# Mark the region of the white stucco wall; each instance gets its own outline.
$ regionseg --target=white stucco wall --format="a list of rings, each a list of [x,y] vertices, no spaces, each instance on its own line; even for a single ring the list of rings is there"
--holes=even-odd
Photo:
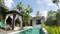
[[[14,21],[18,18],[20,22],[20,27],[22,27],[22,17],[20,15],[16,14],[16,16],[14,20]],[[15,21],[14,25],[16,23]],[[15,25],[14,26],[15,28]]]
[[[15,21],[18,17],[19,18],[20,24],[22,28],[22,17],[19,15],[17,13],[14,19],[14,23],[15,24]],[[10,16],[11,19],[13,19],[13,13],[9,14],[6,14],[5,23],[6,26],[6,21],[9,16]],[[14,25],[14,27],[16,26]]]
[[[36,25],[36,20],[33,20],[33,26]]]
[[[36,24],[37,22],[36,18],[34,21],[33,19],[33,27],[36,28],[41,28],[41,24]]]
[[[7,14],[6,16],[6,20],[10,15],[11,19],[13,19],[13,14]]]

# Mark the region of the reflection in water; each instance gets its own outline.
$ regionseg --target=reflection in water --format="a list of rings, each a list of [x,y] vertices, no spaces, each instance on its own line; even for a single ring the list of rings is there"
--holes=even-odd
[[[29,34],[25,31],[21,32],[19,33],[21,34]]]
[[[23,31],[18,34],[27,34],[32,33],[32,29],[28,29],[30,30]]]
[[[27,30],[26,30],[19,33],[17,34],[45,34],[42,29],[43,28],[32,28]]]
[[[43,30],[41,29],[43,28],[39,29],[39,34],[45,34]]]
[[[28,29],[30,30],[27,32],[31,33],[32,31],[32,29]]]

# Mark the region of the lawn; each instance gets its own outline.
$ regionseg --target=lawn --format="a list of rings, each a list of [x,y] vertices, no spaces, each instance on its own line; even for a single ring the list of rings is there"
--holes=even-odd
[[[56,26],[47,26],[44,24],[41,26],[44,27],[47,31],[49,34],[60,34],[60,27]]]

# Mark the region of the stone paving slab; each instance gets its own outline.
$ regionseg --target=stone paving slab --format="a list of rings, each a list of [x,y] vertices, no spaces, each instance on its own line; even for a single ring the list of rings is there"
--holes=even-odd
[[[22,31],[20,30],[15,30],[7,31],[0,29],[0,34],[6,34],[18,31]],[[23,30],[27,29],[29,26],[25,27],[24,26]]]

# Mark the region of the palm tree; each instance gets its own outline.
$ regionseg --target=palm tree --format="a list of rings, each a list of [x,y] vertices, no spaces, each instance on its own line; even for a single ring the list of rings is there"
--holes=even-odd
[[[58,7],[59,8],[58,2],[59,4],[60,1],[58,0],[52,0],[52,3],[56,4]]]
[[[0,8],[3,4],[4,0],[0,0]]]
[[[32,9],[28,3],[27,9],[26,7],[26,10],[28,14],[32,12]]]
[[[53,25],[57,25],[56,22],[57,24],[57,19],[56,15],[57,15],[56,11],[49,10],[47,16],[46,24],[50,25],[48,24]]]
[[[4,0],[0,0],[0,12],[4,12],[9,11],[8,7],[5,6]]]
[[[9,10],[4,4],[4,0],[0,0],[0,18],[1,20],[0,21],[4,19],[4,12],[9,11]]]
[[[23,7],[22,2],[20,2],[14,9],[21,11],[21,12],[19,13],[24,15],[22,21],[24,24],[25,26],[30,16],[29,13],[33,12],[32,11],[32,9],[29,4],[25,10]],[[28,13],[28,14],[27,15],[27,13]]]
[[[17,8],[19,11],[23,9],[23,6],[21,1],[17,6]]]
[[[60,27],[60,9],[56,10],[58,11],[57,14],[57,22]],[[55,3],[58,7],[59,8],[58,2],[59,4],[60,0],[54,0],[53,3]]]
[[[36,16],[40,16],[39,10],[38,12],[37,10]]]

